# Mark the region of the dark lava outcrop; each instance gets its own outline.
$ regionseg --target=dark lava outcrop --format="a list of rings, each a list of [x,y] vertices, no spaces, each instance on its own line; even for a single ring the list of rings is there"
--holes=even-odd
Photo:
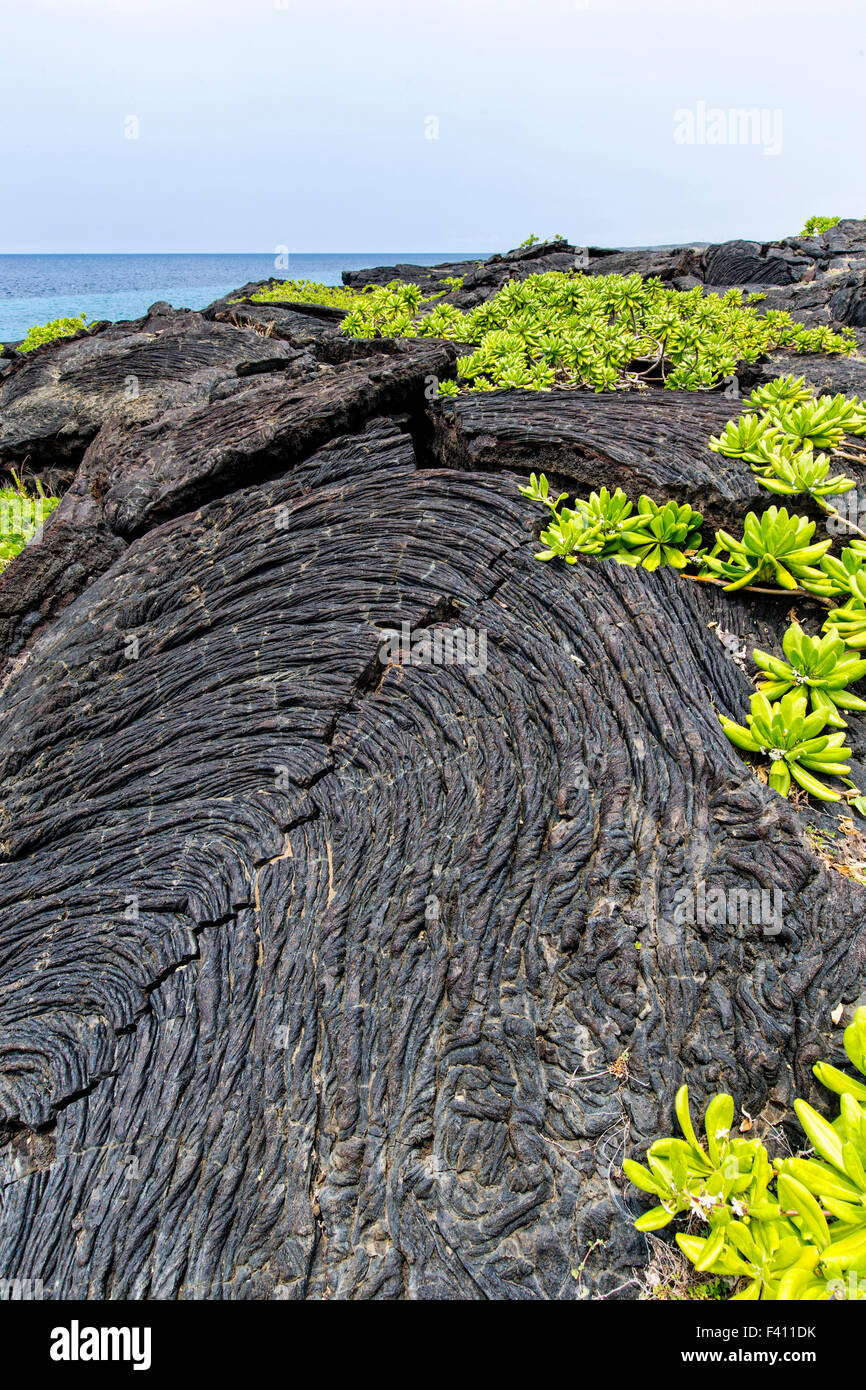
[[[810,1064],[841,1051],[829,1011],[863,999],[866,892],[816,858],[802,812],[761,785],[723,735],[716,711],[741,717],[752,686],[720,634],[777,647],[790,605],[610,564],[543,565],[534,560],[538,519],[516,491],[531,466],[571,482],[689,498],[715,523],[735,520],[754,499],[749,473],[706,451],[708,436],[739,407],[719,396],[492,393],[431,404],[436,381],[453,368],[454,345],[430,342],[340,344],[332,316],[223,304],[208,315],[163,313],[15,361],[2,386],[4,460],[77,468],[56,519],[0,580],[2,844],[0,903],[0,1266],[61,1298],[573,1298],[584,1292],[631,1298],[648,1249],[631,1224],[643,1203],[621,1178],[622,1160],[671,1127],[673,1094],[687,1078],[697,1103],[726,1086],[761,1131],[787,1118],[795,1093],[817,1096]],[[676,922],[677,893],[699,886],[782,892],[782,929]],[[405,622],[414,637],[472,632],[485,659],[424,667],[382,645]],[[802,358],[797,367],[821,378],[855,366]],[[146,382],[135,401],[118,399],[127,374]]]

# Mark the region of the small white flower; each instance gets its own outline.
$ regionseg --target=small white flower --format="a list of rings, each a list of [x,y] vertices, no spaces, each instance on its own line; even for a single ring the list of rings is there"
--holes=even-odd
[[[700,1216],[706,1218],[707,1214],[718,1204],[720,1198],[707,1193],[691,1194],[690,1203],[693,1211]]]

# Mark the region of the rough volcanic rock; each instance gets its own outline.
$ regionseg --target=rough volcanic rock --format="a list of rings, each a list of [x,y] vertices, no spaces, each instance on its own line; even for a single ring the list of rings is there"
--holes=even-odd
[[[739,528],[747,510],[766,503],[767,494],[759,489],[748,467],[709,450],[708,440],[741,412],[741,401],[683,392],[605,393],[553,391],[502,391],[467,394],[438,408],[435,419],[434,456],[446,466],[474,469],[544,471],[558,487],[583,496],[612,477],[634,502],[644,491],[658,501],[687,500],[705,515],[711,527]]]
[[[842,219],[837,224],[824,233],[811,237],[790,237],[783,240],[779,245],[793,249],[798,255],[810,257],[818,261],[829,262],[835,257],[866,256],[866,219]]]
[[[704,279],[708,285],[732,286],[750,284],[788,284],[798,278],[790,261],[779,254],[769,253],[757,243],[745,241],[733,241],[708,247],[704,259]],[[804,271],[809,263],[803,260]]]
[[[712,708],[739,713],[750,688],[708,623],[771,641],[782,615],[673,578],[589,563],[570,570],[533,561],[532,521],[510,470],[552,448],[595,463],[593,482],[701,486],[707,464],[695,444],[728,403],[672,397],[550,398],[504,393],[436,408],[440,431],[422,459],[400,422],[366,417],[422,391],[420,349],[408,349],[402,375],[389,359],[378,381],[336,371],[315,406],[308,385],[284,394],[268,379],[157,430],[152,448],[140,434],[97,441],[80,475],[106,468],[101,515],[126,534],[150,527],[32,641],[9,674],[0,715],[4,799],[3,932],[14,950],[0,957],[0,1101],[8,1144],[0,1239],[4,1269],[43,1279],[53,1297],[575,1297],[570,1270],[598,1240],[586,1268],[589,1289],[622,1293],[645,1251],[617,1170],[624,1154],[669,1127],[673,1093],[685,1073],[699,1097],[727,1084],[750,1113],[777,1118],[827,1043],[827,1006],[859,995],[865,893],[815,861],[796,811],[759,784],[724,739]],[[673,924],[673,894],[698,880],[784,891],[782,933]],[[486,640],[484,667],[381,664],[382,634],[404,622],[435,633],[456,623]],[[181,511],[211,491],[233,488],[197,512]],[[255,417],[274,425],[270,440],[251,430]],[[98,506],[92,490],[77,488],[78,506]]]
[[[687,251],[681,248],[671,249],[630,250],[608,254],[598,258],[590,258],[586,273],[593,275],[619,274],[624,275],[640,274],[644,278],[657,277],[664,281],[672,280],[676,275],[684,273],[681,267],[690,263]]]
[[[222,1299],[634,1297],[648,1246],[631,1224],[644,1203],[622,1178],[621,1160],[672,1128],[673,1095],[687,1078],[696,1104],[726,1087],[762,1133],[788,1120],[797,1093],[823,1105],[810,1065],[841,1054],[831,1010],[865,1001],[866,889],[824,867],[804,829],[836,823],[818,808],[802,811],[763,786],[722,734],[717,712],[742,717],[752,688],[736,651],[779,646],[791,604],[601,562],[542,565],[534,559],[539,518],[516,490],[531,468],[572,489],[605,486],[693,501],[713,524],[736,524],[757,496],[749,469],[707,451],[707,438],[741,407],[723,396],[680,393],[492,392],[429,405],[437,379],[454,372],[455,344],[356,342],[344,360],[333,329],[301,342],[281,307],[244,304],[190,316],[173,346],[171,312],[103,333],[108,403],[103,414],[79,342],[45,349],[18,400],[18,444],[37,439],[59,361],[76,377],[69,418],[99,427],[41,544],[29,547],[0,580],[0,644],[6,655],[0,711],[0,1264],[6,1278],[42,1279],[48,1298]],[[782,895],[778,930],[744,919],[722,925],[678,920],[675,904],[700,887]],[[749,370],[791,370],[847,390],[863,364],[792,357]],[[133,354],[154,368],[154,396],[140,418],[113,395]],[[438,642],[442,661],[424,665],[389,638],[405,624],[408,640]],[[863,779],[866,732],[853,720],[854,774]],[[158,355],[182,365],[178,380],[159,380]],[[800,601],[797,615],[814,632],[822,613]]]
[[[866,271],[847,276],[844,283],[834,294],[830,302],[830,310],[833,317],[839,321],[853,327],[866,328]]]
[[[119,538],[129,539],[163,519],[195,506],[242,481],[255,481],[305,458],[327,440],[385,410],[398,411],[411,404],[419,411],[438,380],[454,373],[455,345],[412,340],[374,344],[358,339],[344,366],[322,365],[274,340],[271,350],[282,349],[287,356],[259,362],[267,371],[236,372],[211,391],[205,405],[194,390],[185,403],[172,382],[164,398],[157,392],[147,397],[151,418],[137,410],[108,410],[104,425],[86,453],[77,474],[45,528],[43,544],[30,546],[14,568],[0,574],[0,663],[18,651],[29,635],[104,569],[117,552]],[[266,343],[259,335],[239,332],[236,338],[239,352]],[[287,368],[300,364],[309,380],[293,381]]]
[[[827,276],[820,280],[812,280],[786,285],[767,285],[761,289],[765,297],[754,305],[760,315],[772,310],[788,312],[795,320],[811,327],[827,325],[838,329],[839,324],[834,322],[834,316],[831,310],[831,302],[834,292],[834,286],[840,282]],[[720,294],[725,293],[722,286],[716,292]]]
[[[428,266],[422,266],[406,263],[342,272],[342,282],[350,288],[359,289],[369,285],[383,286],[394,280],[418,284],[429,294],[446,287],[442,284],[446,278],[465,275],[480,264],[477,260],[465,259]]]
[[[403,340],[394,352],[329,369],[321,369],[312,381],[288,384],[282,372],[241,382],[226,400],[174,410],[140,428],[129,428],[126,422],[110,421],[86,453],[78,476],[57,511],[84,498],[97,500],[103,517],[115,534],[131,537],[166,518],[193,507],[233,487],[286,469],[332,438],[356,427],[380,411],[398,411],[423,399],[424,383],[437,381],[453,371],[456,357],[454,346],[438,342]]]
[[[85,449],[109,415],[120,415],[127,421],[142,422],[193,401],[207,402],[220,384],[235,377],[238,363],[267,357],[283,359],[302,373],[314,371],[314,364],[299,349],[266,339],[259,333],[208,322],[200,314],[156,304],[147,318],[104,327],[101,331],[51,343],[18,359],[0,384],[0,466],[27,464],[33,472],[76,467]]]

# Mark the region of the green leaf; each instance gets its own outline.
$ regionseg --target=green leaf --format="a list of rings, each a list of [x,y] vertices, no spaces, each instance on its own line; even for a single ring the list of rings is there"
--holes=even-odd
[[[817,1113],[808,1103],[798,1098],[794,1103],[794,1109],[803,1128],[814,1148],[821,1156],[838,1169],[844,1171],[841,1141],[832,1126]]]

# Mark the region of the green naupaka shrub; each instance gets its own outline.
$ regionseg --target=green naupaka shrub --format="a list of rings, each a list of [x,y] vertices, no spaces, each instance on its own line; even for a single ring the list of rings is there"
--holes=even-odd
[[[803,378],[781,377],[756,390],[746,402],[744,413],[737,421],[729,421],[720,435],[711,437],[710,449],[750,463],[760,485],[772,493],[789,496],[807,495],[825,512],[838,518],[853,530],[859,530],[824,499],[849,491],[856,482],[842,473],[830,474],[830,458],[816,449],[836,449],[847,434],[866,434],[866,408],[857,397],[825,396],[816,399]]]
[[[44,324],[31,327],[24,339],[17,347],[20,352],[27,353],[45,344],[62,338],[74,336],[92,327],[87,321],[87,314],[76,317],[68,317],[55,319]]]
[[[801,404],[814,398],[814,389],[806,384],[804,377],[796,378],[790,375],[778,377],[754,390],[745,403],[745,410],[749,412],[759,410],[769,410],[777,406]]]
[[[771,418],[775,420],[787,440],[796,446],[809,449],[836,449],[846,433],[866,433],[866,412],[858,399],[838,395],[834,397],[822,396],[806,403],[781,405],[771,408]]]
[[[705,1138],[699,1141],[692,1122],[686,1085],[676,1094],[675,1111],[684,1139],[658,1139],[647,1151],[645,1166],[627,1159],[623,1171],[636,1186],[656,1199],[657,1205],[634,1222],[639,1231],[656,1231],[684,1213],[707,1225],[706,1235],[677,1233],[677,1244],[696,1269],[730,1279],[733,1300],[780,1300],[817,1301],[866,1298],[866,1116],[866,1085],[829,1064],[820,1062],[812,1068],[818,1080],[840,1097],[840,1116],[831,1124],[803,1100],[795,1100],[795,1111],[816,1156],[770,1159],[762,1140],[743,1140],[732,1134],[735,1105],[731,1096],[720,1092],[708,1104],[704,1120]],[[859,1008],[843,1036],[846,1053],[857,1070],[866,1075],[866,1009]]]
[[[349,310],[357,303],[359,295],[371,292],[368,288],[357,290],[347,288],[343,286],[328,286],[307,280],[286,280],[267,286],[253,294],[250,299],[254,302],[270,302],[289,301],[299,303],[309,303]]]
[[[668,503],[660,506],[647,496],[641,496],[636,509],[619,487],[613,494],[603,488],[586,499],[576,499],[572,508],[561,505],[569,494],[551,497],[546,476],[531,474],[529,486],[519,488],[523,495],[546,506],[551,513],[550,523],[539,536],[545,548],[535,557],[542,560],[560,558],[575,564],[578,553],[613,560],[652,571],[665,564],[682,570],[702,545],[700,530],[702,517],[687,504]]]
[[[787,444],[790,453],[798,448],[808,450],[837,448],[845,434],[866,434],[866,409],[858,398],[838,396],[805,400],[801,398],[777,404],[767,403],[758,414],[751,409],[754,396],[748,401],[743,415],[737,421],[728,421],[721,435],[711,437],[710,449],[730,457],[738,457],[760,467],[765,466],[780,447]]]
[[[811,447],[803,448],[798,454],[788,446],[782,445],[773,455],[765,466],[752,463],[753,471],[757,474],[759,484],[767,490],[776,494],[788,496],[807,495],[829,514],[837,514],[836,509],[822,501],[828,496],[838,496],[854,487],[856,481],[841,473],[830,475],[830,461],[827,455],[822,453],[815,455]]]
[[[840,801],[843,794],[825,784],[814,774],[833,775],[848,779],[850,750],[844,744],[845,732],[823,733],[829,717],[823,708],[807,713],[807,698],[792,691],[773,704],[760,691],[751,697],[751,710],[745,727],[724,716],[719,716],[727,738],[744,752],[770,758],[769,785],[782,796],[787,796],[793,779],[809,794],[822,801]]]
[[[786,509],[772,506],[759,518],[755,512],[749,512],[745,519],[742,539],[737,539],[721,528],[717,533],[714,547],[703,559],[704,573],[726,579],[725,590],[730,592],[767,580],[787,590],[827,584],[824,572],[816,568],[814,562],[820,560],[832,544],[831,540],[811,543],[816,523],[803,516],[789,515]],[[728,553],[727,559],[722,558],[724,552]]]
[[[813,711],[822,711],[829,725],[839,728],[848,727],[838,713],[839,708],[866,712],[866,701],[850,692],[846,687],[866,675],[866,660],[859,660],[849,654],[843,641],[831,631],[819,638],[808,636],[797,622],[792,622],[783,636],[783,649],[788,662],[783,661],[760,649],[754,649],[753,658],[764,678],[758,687],[768,700],[775,700],[795,689],[808,696]]]
[[[664,564],[678,569],[684,569],[692,558],[702,550],[701,524],[702,516],[688,505],[669,501],[661,507],[645,495],[639,499],[637,516],[640,523],[635,529],[624,532],[622,538],[624,548],[617,557],[620,562],[643,567],[651,572]]]
[[[822,234],[838,224],[842,220],[838,217],[814,215],[808,218],[804,227],[800,234],[801,237],[814,237]]]
[[[458,381],[442,385],[441,394],[454,394],[454,387],[475,391],[511,388],[547,390],[556,387],[589,387],[599,392],[639,384],[647,374],[661,375],[667,388],[708,389],[735,371],[738,362],[751,361],[782,346],[801,351],[851,352],[856,344],[849,331],[838,335],[825,328],[809,330],[781,311],[759,315],[736,288],[721,295],[705,295],[700,288],[683,293],[666,287],[657,279],[644,280],[639,276],[591,276],[576,272],[546,272],[506,284],[490,299],[466,311],[423,295],[419,287],[393,283],[358,296],[342,324],[342,332],[359,337],[389,336],[440,337],[471,345],[474,350],[458,359]]]
[[[720,436],[711,436],[709,446],[712,451],[721,453],[729,457],[740,458],[753,463],[766,464],[772,456],[773,449],[781,443],[782,433],[776,421],[766,414],[760,415],[746,413],[737,420],[727,422]]]
[[[0,489],[0,572],[5,569],[24,547],[40,533],[43,524],[59,504],[59,498],[47,495],[37,479],[35,495],[29,492],[14,471],[12,477],[13,486]]]

